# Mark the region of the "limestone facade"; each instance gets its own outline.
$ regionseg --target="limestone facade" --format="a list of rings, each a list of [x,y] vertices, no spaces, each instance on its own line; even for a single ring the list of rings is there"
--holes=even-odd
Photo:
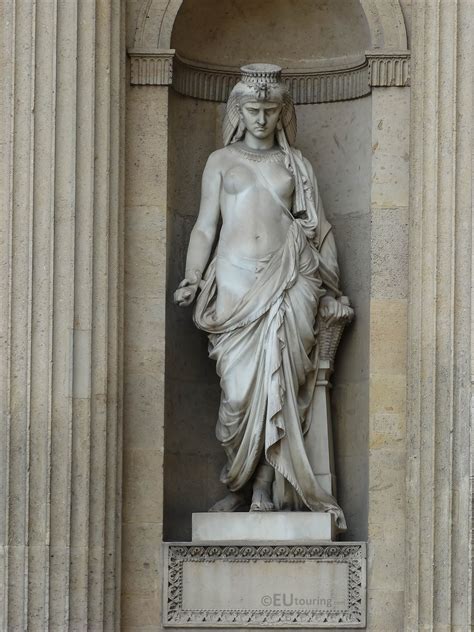
[[[1,235],[2,279],[1,283],[0,464],[0,630],[110,630],[119,628],[119,600],[121,515],[122,399],[123,190],[125,53],[124,10],[120,3],[86,2],[6,2],[0,7],[2,72],[1,103]]]
[[[196,212],[200,176],[206,155],[219,145],[221,106],[218,88],[199,94],[172,88],[177,52],[184,60],[200,61],[216,87],[215,64],[231,67],[247,54],[236,39],[228,45],[228,59],[215,59],[222,22],[212,1],[148,0],[31,3],[6,0],[1,4],[1,174],[0,395],[0,630],[158,632],[161,628],[161,545],[164,540],[187,538],[192,511],[204,511],[218,492],[219,451],[212,438],[217,391],[203,338],[191,332],[190,314],[177,316],[168,302],[184,263],[184,245]],[[463,632],[470,629],[472,604],[470,446],[472,379],[472,54],[474,6],[470,0],[351,0],[340,31],[334,31],[327,2],[302,2],[302,14],[292,19],[293,3],[260,1],[243,8],[243,15],[258,21],[268,8],[287,18],[286,32],[303,32],[301,22],[313,25],[301,39],[302,49],[318,51],[303,69],[319,85],[329,71],[366,73],[368,92],[352,100],[322,99],[320,86],[300,101],[298,142],[315,166],[327,211],[343,245],[340,253],[342,273],[358,317],[341,348],[333,394],[339,495],[351,527],[346,539],[368,541],[367,629],[373,632],[418,631]],[[205,44],[187,39],[186,20],[215,20],[215,36]],[[327,40],[317,39],[316,17],[324,22]],[[190,351],[179,364],[172,350],[178,345]],[[233,14],[229,27],[242,34],[243,24]],[[354,61],[343,69],[340,62],[350,48]],[[257,43],[252,54],[276,53]]]

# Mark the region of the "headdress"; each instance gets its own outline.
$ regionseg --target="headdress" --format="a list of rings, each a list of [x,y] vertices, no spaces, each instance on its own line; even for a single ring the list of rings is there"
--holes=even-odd
[[[241,139],[245,131],[241,124],[239,108],[244,103],[259,101],[267,101],[282,104],[281,123],[288,143],[292,146],[296,137],[296,115],[293,101],[286,85],[282,78],[282,69],[278,66],[270,64],[256,63],[241,67],[241,80],[235,85],[228,99],[223,125],[223,138],[225,146]]]

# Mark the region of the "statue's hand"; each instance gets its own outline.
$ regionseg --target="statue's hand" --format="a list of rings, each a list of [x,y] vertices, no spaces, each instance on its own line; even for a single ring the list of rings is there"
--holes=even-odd
[[[354,312],[351,307],[342,303],[331,296],[327,295],[321,298],[319,312],[321,316],[326,322],[328,327],[340,321],[350,321]]]
[[[177,289],[174,294],[174,303],[181,307],[186,307],[192,304],[195,298],[197,291],[199,287],[200,276],[196,275],[187,275],[191,278],[185,278],[179,285]]]

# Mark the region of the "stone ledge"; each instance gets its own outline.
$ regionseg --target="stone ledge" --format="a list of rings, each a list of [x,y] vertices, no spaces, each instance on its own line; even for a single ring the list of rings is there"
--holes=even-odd
[[[366,52],[365,56],[329,59],[322,60],[318,67],[297,69],[283,69],[283,76],[293,97],[295,104],[306,104],[332,102],[359,98],[370,93],[372,87],[402,87],[410,85],[410,51],[381,50],[375,49]],[[226,102],[233,87],[240,79],[240,72],[238,68],[206,64],[181,58],[172,50],[148,50],[135,49],[128,51],[131,62],[130,84],[135,85],[172,85],[176,91],[186,96],[217,102]]]

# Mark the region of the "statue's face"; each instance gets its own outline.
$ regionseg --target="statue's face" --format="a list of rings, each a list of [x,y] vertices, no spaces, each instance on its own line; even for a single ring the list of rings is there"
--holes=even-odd
[[[280,115],[282,109],[282,105],[277,103],[266,101],[247,102],[241,106],[241,114],[245,127],[251,134],[257,138],[262,139],[266,138],[274,134]]]

